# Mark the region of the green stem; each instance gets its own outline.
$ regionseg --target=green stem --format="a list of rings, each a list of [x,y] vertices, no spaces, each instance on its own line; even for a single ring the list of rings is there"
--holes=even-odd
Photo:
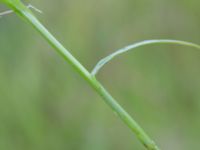
[[[137,137],[146,148],[146,149],[151,150],[159,150],[159,149],[153,141],[144,131],[132,117],[120,106],[117,102],[108,92],[94,76],[92,76],[90,72],[74,57],[72,55],[67,49],[65,49],[63,45],[59,42],[57,40],[38,20],[25,5],[18,1],[19,2],[9,2],[13,0],[10,0],[7,4],[19,15],[24,19],[30,23],[48,42],[50,44],[51,44],[58,53],[75,68],[75,69],[96,91],[112,109],[123,121],[135,134]]]

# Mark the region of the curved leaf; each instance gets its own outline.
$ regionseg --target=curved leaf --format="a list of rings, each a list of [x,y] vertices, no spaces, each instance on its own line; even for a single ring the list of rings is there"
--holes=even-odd
[[[154,44],[173,44],[187,46],[195,48],[200,49],[200,45],[189,42],[177,40],[163,39],[155,39],[153,40],[147,40],[143,41],[133,44],[130,45],[118,50],[104,58],[99,61],[94,68],[91,73],[94,76],[98,73],[101,68],[110,61],[117,56],[121,54],[134,49],[142,46]]]

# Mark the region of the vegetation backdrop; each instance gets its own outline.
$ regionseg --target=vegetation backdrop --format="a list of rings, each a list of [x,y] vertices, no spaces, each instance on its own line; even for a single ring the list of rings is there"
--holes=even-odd
[[[57,54],[52,49],[33,29],[13,14],[0,18],[0,149],[5,150],[129,150],[143,150],[144,148],[121,121],[111,111],[102,100],[72,68]],[[97,76],[119,101],[153,138],[163,150],[178,150],[199,149],[200,111],[200,51],[186,47],[170,45],[154,46],[140,48],[125,54],[111,62]],[[91,70],[99,59],[124,46],[141,40],[150,39],[166,38],[190,41],[199,44],[200,34],[200,1],[194,0],[105,0],[98,1],[92,0],[42,0],[24,1],[30,3],[42,10],[42,14],[34,13],[58,39],[90,70]],[[1,5],[0,10],[4,11],[8,8]]]

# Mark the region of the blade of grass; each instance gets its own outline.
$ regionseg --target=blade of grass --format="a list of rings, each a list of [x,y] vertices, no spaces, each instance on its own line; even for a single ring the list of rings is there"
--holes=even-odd
[[[148,45],[157,44],[173,44],[187,46],[198,49],[200,49],[200,45],[199,45],[189,42],[177,40],[165,39],[154,39],[152,40],[147,40],[132,44],[123,48],[118,50],[102,59],[98,62],[92,71],[91,74],[94,76],[99,72],[102,67],[113,59],[117,56],[122,54],[131,50],[135,50],[136,48]]]

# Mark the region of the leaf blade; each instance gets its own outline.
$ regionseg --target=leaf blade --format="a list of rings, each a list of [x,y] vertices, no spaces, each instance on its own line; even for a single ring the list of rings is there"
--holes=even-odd
[[[92,75],[93,76],[94,76],[100,71],[103,66],[109,62],[114,58],[119,55],[134,49],[140,47],[148,45],[157,44],[173,44],[186,46],[191,47],[198,49],[200,49],[200,45],[190,42],[183,41],[179,40],[163,39],[154,39],[152,40],[146,40],[129,45],[114,52],[100,60],[95,66],[91,73]]]

